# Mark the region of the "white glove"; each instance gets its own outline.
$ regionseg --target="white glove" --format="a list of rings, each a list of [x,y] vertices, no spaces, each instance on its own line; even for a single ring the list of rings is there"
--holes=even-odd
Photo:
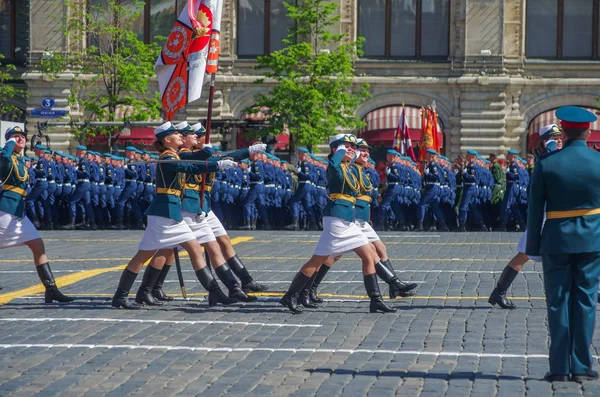
[[[424,170],[424,174],[429,174],[430,170],[429,172],[429,167],[425,167]]]
[[[462,170],[462,174],[466,174],[467,172],[467,168],[463,168]]]
[[[342,150],[347,151],[347,150],[346,146],[342,144],[343,145],[339,145],[336,149],[336,151]]]
[[[202,149],[211,148],[212,148],[212,145],[210,144],[203,143],[202,145]]]
[[[353,163],[360,157],[360,153],[359,151],[355,151],[355,154],[352,160],[351,159],[351,163]]]
[[[15,142],[16,144],[16,138],[12,137],[5,143],[11,142]]]
[[[386,173],[388,176],[391,172],[391,169],[388,167],[386,167]]]
[[[266,150],[266,146],[268,145],[261,143],[256,143],[258,144],[254,144],[249,147],[249,154],[260,153],[264,153]]]
[[[216,163],[218,163],[218,167],[222,170],[226,170],[231,169],[237,166],[237,163],[233,161],[228,159],[223,159],[225,160],[220,160]]]

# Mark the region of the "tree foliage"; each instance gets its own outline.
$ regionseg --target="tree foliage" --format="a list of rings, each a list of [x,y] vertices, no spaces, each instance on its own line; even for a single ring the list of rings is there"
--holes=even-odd
[[[256,104],[250,111],[254,112],[261,107],[268,107],[270,111],[269,129],[272,134],[279,134],[286,125],[290,132],[290,149],[294,154],[299,145],[315,146],[323,142],[336,133],[336,128],[351,129],[365,125],[354,113],[355,109],[370,96],[367,85],[356,87],[353,83],[354,75],[354,62],[362,54],[361,47],[362,39],[344,44],[345,35],[331,33],[340,17],[336,15],[339,5],[326,0],[303,0],[298,6],[285,3],[288,17],[295,22],[295,26],[289,30],[289,35],[284,41],[286,47],[265,56],[258,57],[255,69],[264,71],[265,79],[256,80],[256,84],[265,84],[267,79],[272,79],[277,82],[268,94],[260,94],[256,96]]]
[[[161,108],[158,92],[151,97],[147,95],[148,85],[154,74],[154,64],[161,48],[157,43],[145,44],[132,29],[144,6],[144,1],[129,0],[90,1],[88,7],[81,7],[81,0],[63,0],[64,4],[70,11],[70,16],[62,28],[64,35],[69,38],[71,43],[80,43],[80,45],[72,45],[66,53],[47,53],[41,61],[43,70],[47,75],[54,76],[68,71],[76,74],[76,83],[71,89],[70,102],[83,108],[86,120],[95,119],[99,121],[145,121],[159,117]],[[102,134],[108,137],[115,131],[114,127],[92,127],[85,133]],[[125,110],[123,115],[118,114],[118,109]]]
[[[11,64],[7,64],[0,68],[0,115],[10,114],[17,115],[21,114],[22,110],[16,106],[10,103],[14,98],[23,97],[26,95],[25,91],[16,88],[9,83],[15,79],[14,72],[16,71],[16,67]],[[0,62],[4,59],[4,55],[0,54]]]

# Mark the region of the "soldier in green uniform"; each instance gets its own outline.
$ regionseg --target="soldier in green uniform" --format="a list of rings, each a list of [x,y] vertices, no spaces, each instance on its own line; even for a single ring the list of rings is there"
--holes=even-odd
[[[586,142],[590,134],[590,123],[596,121],[597,117],[589,111],[573,106],[566,106],[556,110],[556,117],[561,120],[565,141],[562,149],[542,156],[536,162],[530,187],[528,206],[528,226],[526,254],[532,256],[542,256],[550,341],[549,358],[550,371],[544,378],[549,381],[578,381],[598,379],[598,372],[591,370],[594,360],[589,352],[595,324],[598,281],[600,277],[600,153],[588,148]]]
[[[506,188],[506,182],[505,173],[501,164],[497,160],[496,154],[490,154],[489,159],[491,164],[490,166],[490,170],[494,179],[494,186],[492,192],[492,196],[491,203],[494,217],[493,221],[496,222],[498,221],[500,214],[500,206],[502,202]]]

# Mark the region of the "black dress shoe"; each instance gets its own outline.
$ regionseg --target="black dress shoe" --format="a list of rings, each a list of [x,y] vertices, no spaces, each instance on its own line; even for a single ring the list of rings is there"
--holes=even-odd
[[[572,374],[572,380],[576,382],[591,381],[597,380],[599,379],[599,375],[597,371],[591,370],[590,371],[584,374]]]
[[[549,372],[545,374],[544,379],[545,380],[549,382],[567,382],[570,380],[569,375],[559,374],[554,374],[550,372]]]

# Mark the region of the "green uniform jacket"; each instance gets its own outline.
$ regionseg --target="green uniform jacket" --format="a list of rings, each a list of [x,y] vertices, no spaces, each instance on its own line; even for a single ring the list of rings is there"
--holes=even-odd
[[[492,198],[491,203],[496,204],[502,201],[505,193],[506,187],[506,181],[504,171],[503,173],[502,166],[497,162],[495,162],[491,169],[491,172],[494,178],[494,186],[492,192]]]
[[[209,172],[215,172],[218,166],[217,161],[204,161],[206,162],[196,164],[190,163],[159,163],[156,172],[156,180],[157,194],[147,210],[145,214],[169,218],[179,222],[182,220],[181,213],[181,195],[161,193],[157,190],[165,188],[180,192],[184,189],[180,182],[186,181],[180,173],[191,174],[201,174]],[[202,151],[192,153],[185,153],[184,159],[200,160],[203,155]],[[161,155],[161,160],[172,160],[177,158],[172,154]]]
[[[183,189],[182,203],[182,210],[189,212],[198,214],[201,212],[206,212],[210,211],[210,200],[204,200],[204,208],[201,208],[200,203],[200,198],[199,194],[202,177],[198,175],[187,174],[185,183],[187,187]],[[192,153],[196,156],[198,160],[207,160],[214,154],[214,150],[210,147],[206,147],[201,150],[196,152],[192,152],[188,149],[185,149],[179,152],[180,157],[188,157]],[[210,190],[210,186],[207,184],[208,190]]]
[[[600,252],[600,215],[577,216],[559,219],[547,219],[542,232],[542,225],[545,212],[600,208],[600,153],[588,148],[584,140],[567,140],[562,149],[542,156],[536,162],[531,183],[528,204],[528,225],[526,254],[532,256],[543,254],[562,254]]]
[[[342,161],[346,151],[341,149],[335,152],[329,161],[327,170],[328,182],[328,189],[331,196],[337,194],[342,194],[353,197],[357,197],[357,190],[354,190],[346,181],[347,177],[358,185],[358,182],[355,177],[348,164],[342,166]],[[328,216],[340,218],[352,222],[355,220],[355,205],[350,201],[343,199],[330,199],[323,211],[322,216]]]
[[[370,200],[365,200],[357,199],[355,207],[355,215],[356,219],[365,220],[367,223],[370,219],[370,209],[372,184],[368,175],[364,170],[363,166],[356,163],[353,167],[353,171],[357,178],[361,184],[361,188],[360,192],[359,197],[364,197]],[[362,185],[363,186],[369,189],[362,189]]]
[[[0,179],[2,183],[0,194],[0,210],[20,218],[24,217],[26,192],[29,180],[29,175],[23,159],[20,155],[12,153],[16,144],[12,141],[7,143],[0,153]],[[13,158],[17,166],[15,171],[13,164]],[[20,182],[18,175],[24,180]]]

